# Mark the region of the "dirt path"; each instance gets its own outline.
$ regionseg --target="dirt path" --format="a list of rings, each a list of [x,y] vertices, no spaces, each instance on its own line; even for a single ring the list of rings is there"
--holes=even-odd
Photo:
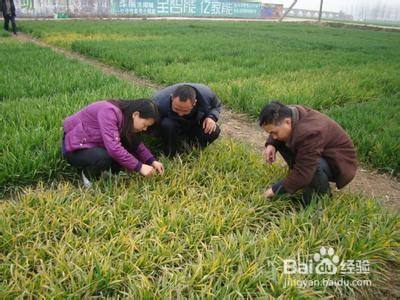
[[[360,166],[354,180],[344,189],[355,193],[359,193],[373,197],[380,201],[386,206],[400,212],[400,181],[397,179],[384,174],[379,174],[375,171],[368,170]],[[236,139],[248,143],[261,154],[266,136],[259,126],[246,115],[236,113],[224,106],[221,113],[220,123],[222,131],[222,135]],[[16,38],[25,42],[31,42],[40,46],[49,48],[68,57],[76,59],[100,69],[104,73],[112,75],[129,82],[134,82],[135,84],[155,89],[163,88],[163,86],[136,75],[130,71],[124,71],[115,67],[102,63],[95,59],[87,57],[72,51],[54,46],[21,33]]]

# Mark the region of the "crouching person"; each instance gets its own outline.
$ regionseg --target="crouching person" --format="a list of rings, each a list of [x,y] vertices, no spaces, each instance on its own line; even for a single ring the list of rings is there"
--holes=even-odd
[[[220,129],[217,123],[220,114],[221,102],[215,93],[208,87],[202,84],[194,83],[179,83],[161,90],[156,93],[153,98],[159,109],[161,118],[159,134],[163,142],[164,153],[169,156],[173,156],[179,152],[179,146],[184,139],[192,145],[197,145],[203,148],[210,144],[218,138],[220,133]]]
[[[64,135],[62,146],[62,153],[67,162],[80,170],[85,187],[91,186],[89,179],[100,175],[104,171],[110,170],[116,172],[123,169],[131,172],[135,171],[144,176],[150,176],[155,173],[163,173],[164,167],[152,154],[139,139],[138,134],[157,122],[159,118],[158,108],[151,100],[143,99],[136,100],[117,100],[99,101],[91,104],[65,119],[63,123]]]
[[[276,183],[264,193],[267,198],[286,193],[292,194],[303,188],[302,200],[304,205],[309,205],[313,195],[330,194],[329,182],[335,182],[339,189],[347,185],[355,177],[357,166],[356,151],[351,140],[341,126],[327,116],[312,109],[297,105],[287,106],[277,101],[273,101],[262,109],[259,119],[259,124],[269,135],[265,147],[264,154],[268,163],[273,163],[276,158],[276,150],[280,153],[288,165],[290,172],[286,178]]]

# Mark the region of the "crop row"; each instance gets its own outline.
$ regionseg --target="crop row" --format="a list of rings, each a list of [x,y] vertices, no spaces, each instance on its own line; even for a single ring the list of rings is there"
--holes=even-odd
[[[261,196],[264,188],[284,175],[282,168],[265,165],[260,157],[243,145],[223,139],[202,151],[196,151],[172,160],[162,159],[166,167],[166,175],[147,179],[136,176],[109,176],[95,182],[92,190],[83,190],[67,179],[72,173],[60,156],[61,121],[64,117],[82,106],[99,98],[116,97],[132,98],[146,95],[151,92],[102,74],[90,66],[53,54],[50,50],[8,39],[0,39],[0,51],[14,53],[15,61],[3,59],[2,66],[7,66],[7,75],[22,78],[28,72],[35,83],[17,81],[12,84],[20,91],[6,90],[0,104],[2,115],[0,126],[1,164],[1,187],[11,187],[38,183],[0,201],[0,298],[32,297],[59,298],[120,297],[136,298],[153,297],[289,297],[374,296],[388,293],[389,283],[400,263],[398,249],[400,224],[398,217],[385,211],[375,200],[348,194],[336,194],[333,199],[323,199],[318,206],[314,201],[306,210],[284,197],[267,201]],[[318,251],[322,245],[332,247],[341,259],[367,261],[371,266],[368,274],[332,275],[330,279],[367,279],[372,281],[372,287],[306,287],[288,286],[282,260],[299,257],[306,260]],[[299,275],[295,278],[302,280],[323,280],[323,276],[315,274]],[[32,57],[23,64],[8,65],[27,56]],[[80,74],[79,90],[70,81]],[[58,77],[57,89],[48,81]],[[57,69],[47,67],[57,65]]]
[[[381,115],[389,115],[387,120],[390,127],[383,131],[398,132],[400,128],[396,119],[400,118],[398,111],[387,112],[387,103],[400,102],[400,54],[398,50],[400,44],[399,33],[337,28],[322,28],[316,25],[292,24],[213,22],[105,21],[68,21],[64,22],[23,22],[23,30],[49,43],[68,48],[146,77],[161,84],[170,84],[178,82],[201,82],[209,84],[217,93],[224,103],[237,110],[256,117],[264,104],[271,99],[279,99],[286,103],[298,103],[322,110],[332,116],[345,116],[349,120],[338,119],[352,137],[358,149],[360,160],[369,166],[398,174],[400,167],[400,159],[398,155],[399,139],[390,133],[378,134],[369,143],[364,136],[375,135],[376,126],[367,125],[382,122]],[[354,111],[353,107],[360,107],[365,114],[361,119],[348,111]]]

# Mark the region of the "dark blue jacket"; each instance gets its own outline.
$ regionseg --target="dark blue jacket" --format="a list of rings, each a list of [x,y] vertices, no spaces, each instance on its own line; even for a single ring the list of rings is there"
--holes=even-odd
[[[1,0],[0,2],[1,10],[3,13],[3,14],[4,19],[7,15],[7,7],[6,2],[5,0]],[[11,6],[10,10],[11,12],[11,16],[15,17],[16,15],[15,10],[15,6],[13,0],[10,0],[10,4]]]
[[[196,95],[197,103],[191,114],[183,118],[189,119],[188,118],[197,123],[202,122],[206,117],[210,117],[217,121],[218,121],[220,112],[221,104],[220,100],[212,90],[208,87],[202,84],[194,83],[179,83],[174,85],[167,87],[155,93],[152,98],[158,106],[160,113],[162,118],[169,117],[167,118],[178,119],[182,118],[172,111],[171,104],[172,97],[171,96],[178,87],[182,85],[188,85],[192,87],[196,90]]]

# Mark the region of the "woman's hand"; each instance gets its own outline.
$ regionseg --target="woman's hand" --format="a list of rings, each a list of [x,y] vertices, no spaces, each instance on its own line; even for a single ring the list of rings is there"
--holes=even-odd
[[[153,166],[154,168],[157,172],[157,173],[162,174],[164,173],[164,167],[162,163],[158,161],[154,161],[152,164],[152,168]]]
[[[155,171],[155,169],[151,166],[144,164],[142,164],[142,166],[139,172],[140,172],[140,174],[146,177],[149,177],[153,175]]]

